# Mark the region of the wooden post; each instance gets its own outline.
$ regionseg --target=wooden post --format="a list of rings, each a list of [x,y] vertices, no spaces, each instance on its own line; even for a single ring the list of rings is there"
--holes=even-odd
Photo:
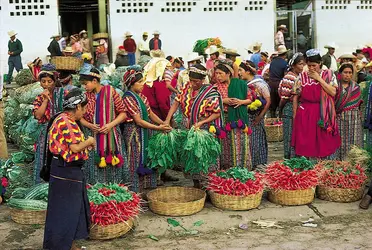
[[[107,16],[106,7],[106,0],[98,0],[99,14],[99,26],[100,32],[105,33],[107,33],[107,25],[106,14]]]
[[[88,37],[90,41],[91,51],[93,51],[93,43],[92,39],[93,31],[93,27],[92,12],[88,12],[86,17],[87,25],[86,23],[87,27]]]

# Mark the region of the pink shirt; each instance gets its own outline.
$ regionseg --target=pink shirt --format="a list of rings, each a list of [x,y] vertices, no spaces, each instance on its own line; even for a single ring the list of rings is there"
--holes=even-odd
[[[80,42],[75,42],[72,46],[73,51],[76,52],[82,52],[82,50],[83,50],[81,45]]]

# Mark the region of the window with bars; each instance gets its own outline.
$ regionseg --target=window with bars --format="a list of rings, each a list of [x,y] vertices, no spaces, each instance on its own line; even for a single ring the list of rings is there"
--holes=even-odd
[[[249,1],[248,3],[249,5],[245,7],[245,11],[259,11],[264,9],[264,6],[268,4],[267,1]]]
[[[209,1],[208,3],[208,7],[204,8],[204,11],[207,12],[216,12],[229,11],[233,11],[235,6],[239,5],[237,1],[226,1],[220,0],[218,1]]]
[[[195,1],[167,1],[166,3],[166,7],[162,8],[161,7],[161,12],[190,12],[192,11],[192,7],[197,5],[197,2]]]
[[[360,5],[357,5],[357,9],[362,10],[371,10],[372,8],[372,0],[360,0]]]
[[[154,3],[146,0],[116,0],[122,2],[121,7],[116,10],[117,13],[148,13],[150,8],[154,6]]]
[[[50,9],[50,5],[46,4],[44,0],[9,0],[10,7],[12,8],[9,14],[11,17],[28,16],[41,16],[45,15],[46,11]]]
[[[321,6],[321,9],[324,10],[343,10],[347,9],[348,5],[352,4],[351,3],[351,0],[326,0],[325,3],[325,5]]]

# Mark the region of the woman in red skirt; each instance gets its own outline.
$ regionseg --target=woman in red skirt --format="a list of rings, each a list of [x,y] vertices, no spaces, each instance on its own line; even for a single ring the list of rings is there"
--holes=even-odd
[[[337,88],[337,81],[335,76],[331,70],[322,70],[322,60],[318,50],[313,49],[306,52],[306,61],[310,72],[304,72],[300,74],[300,78],[295,87],[295,98],[299,100],[300,104],[295,114],[292,137],[292,145],[295,149],[295,154],[299,156],[304,156],[310,158],[321,159],[334,159],[336,150],[340,147],[341,142],[336,120],[336,116],[334,100]]]

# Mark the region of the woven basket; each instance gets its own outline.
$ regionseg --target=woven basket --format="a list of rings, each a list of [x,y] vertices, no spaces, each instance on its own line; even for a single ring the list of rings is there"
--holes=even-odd
[[[310,189],[300,190],[273,190],[268,192],[268,199],[273,203],[281,205],[303,205],[311,203],[314,199],[315,189],[311,188]]]
[[[221,209],[228,210],[247,210],[256,208],[260,205],[262,197],[263,192],[262,191],[256,194],[245,196],[244,196],[223,195],[210,191],[209,194],[213,205]]]
[[[46,216],[46,210],[37,211],[31,210],[24,210],[12,208],[10,214],[13,221],[20,224],[24,224],[28,225],[33,224],[45,224]]]
[[[71,57],[59,56],[58,57],[54,57],[51,59],[51,63],[55,65],[57,70],[67,70],[76,71],[80,69],[83,63],[84,62],[80,59],[75,57]]]
[[[109,37],[108,33],[95,33],[97,34],[93,34],[92,37],[93,40],[103,39],[107,39]]]
[[[206,193],[202,190],[194,188],[188,187],[164,187],[162,188],[158,188],[149,192],[147,196],[149,202],[149,206],[152,211],[157,214],[171,216],[182,216],[195,214],[203,209],[206,197]]]
[[[278,142],[283,141],[283,125],[269,125],[273,122],[277,120],[277,118],[266,118],[265,121],[265,126],[267,141],[270,142]]]
[[[360,200],[362,198],[364,191],[364,186],[359,189],[352,189],[332,188],[322,186],[318,186],[316,192],[318,198],[324,200],[336,202],[340,202],[344,203],[353,202]]]
[[[89,238],[95,240],[104,240],[117,238],[122,236],[129,232],[133,226],[133,220],[131,219],[127,221],[127,222],[109,225],[108,226],[94,225],[91,226],[90,231]]]

